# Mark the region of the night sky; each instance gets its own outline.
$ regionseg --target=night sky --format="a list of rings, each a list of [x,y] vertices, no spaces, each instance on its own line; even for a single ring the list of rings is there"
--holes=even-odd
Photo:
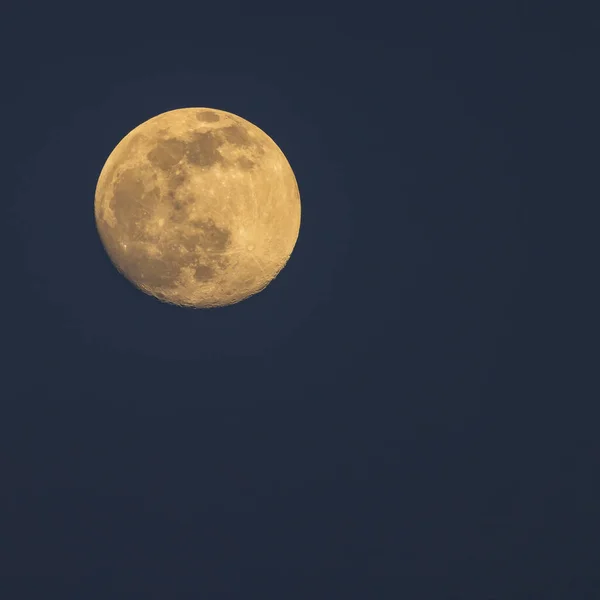
[[[8,243],[2,277],[4,357],[0,417],[0,597],[11,599],[205,598],[210,599],[599,599],[600,531],[598,408],[582,370],[593,366],[576,282],[591,251],[588,222],[574,203],[598,201],[588,169],[597,170],[599,21],[564,3],[444,2],[440,0],[381,10],[330,9],[326,16],[260,10],[230,2],[221,11],[162,5],[139,12],[88,5],[63,11],[9,7],[2,24],[3,241]],[[237,305],[211,310],[189,310],[161,303],[137,290],[114,269],[97,236],[93,208],[95,184],[106,159],[121,138],[142,122],[164,111],[191,106],[214,107],[240,115],[266,131],[285,153],[296,175],[303,205],[300,237],[288,265],[266,290]],[[568,223],[574,213],[582,220],[577,229]]]

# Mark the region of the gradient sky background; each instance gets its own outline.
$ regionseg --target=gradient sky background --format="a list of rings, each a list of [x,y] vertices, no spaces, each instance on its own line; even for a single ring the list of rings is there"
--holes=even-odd
[[[582,315],[585,303],[576,286],[592,247],[579,201],[597,202],[588,169],[597,170],[599,28],[593,14],[570,12],[565,3],[439,2],[378,11],[331,9],[326,16],[268,11],[230,4],[221,12],[197,8],[109,12],[84,5],[62,13],[50,5],[35,14],[10,6],[2,27],[4,192],[3,236],[10,256],[3,278],[5,362],[0,407],[0,583],[2,598],[137,598],[418,599],[599,598],[598,402],[581,370],[593,366]],[[263,292],[239,305],[207,312],[166,306],[134,289],[112,266],[95,231],[93,204],[96,180],[109,153],[126,133],[157,113],[186,106],[216,107],[241,115],[266,131],[286,153],[300,185],[303,219],[298,245],[283,273]]]

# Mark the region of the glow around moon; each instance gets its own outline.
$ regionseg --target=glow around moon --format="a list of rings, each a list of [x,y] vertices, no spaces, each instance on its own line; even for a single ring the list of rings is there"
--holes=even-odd
[[[120,272],[141,290],[163,301],[190,307],[215,307],[236,303],[264,289],[277,275],[289,259],[299,235],[301,207],[297,183],[287,159],[272,139],[255,125],[231,113],[209,108],[186,108],[163,113],[143,123],[128,134],[116,147],[107,160],[98,180],[95,198],[95,215],[98,232],[109,257]]]

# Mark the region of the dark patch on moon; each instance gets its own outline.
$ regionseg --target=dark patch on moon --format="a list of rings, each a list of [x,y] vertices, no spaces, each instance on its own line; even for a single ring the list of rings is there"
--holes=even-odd
[[[114,184],[113,191],[109,204],[113,211],[117,222],[117,228],[123,231],[132,237],[140,238],[139,223],[144,221],[153,211],[160,200],[160,190],[156,187],[151,190],[145,190],[138,169],[125,170]]]
[[[160,188],[155,187],[150,190],[144,192],[142,196],[141,202],[143,206],[148,207],[148,209],[154,209],[159,203],[161,195],[160,192]]]
[[[188,218],[187,212],[186,211],[181,209],[177,209],[171,213],[169,218],[171,222],[177,224],[181,224],[185,222]]]
[[[249,170],[255,167],[255,162],[246,157],[242,156],[242,157],[238,158],[236,162],[239,167],[245,170]]]
[[[245,128],[238,125],[231,125],[220,129],[220,133],[222,134],[226,141],[235,145],[245,147],[251,145],[252,141],[250,137]]]
[[[121,212],[125,218],[133,206],[129,199],[139,197],[143,194],[144,186],[138,174],[137,169],[130,169],[121,173],[117,180],[113,185],[113,194],[110,200],[110,206],[115,213]]]
[[[169,195],[169,199],[171,203],[172,209],[169,216],[170,220],[175,223],[181,223],[187,220],[189,216],[189,208],[194,202],[194,198],[189,196],[184,198],[180,196],[176,197],[174,193],[170,191]]]
[[[201,243],[201,236],[197,234],[192,234],[182,231],[178,231],[175,238],[177,242],[187,250],[191,252],[195,251],[197,246]]]
[[[173,198],[172,200],[172,204],[174,211],[179,212],[183,212],[185,206],[183,202],[181,200]]]
[[[150,286],[153,288],[170,287],[174,287],[176,281],[181,271],[181,269],[172,264],[153,257],[148,257],[144,260],[140,260],[135,267],[140,270],[142,283]]]
[[[200,240],[199,244],[205,251],[220,253],[224,252],[230,244],[231,234],[229,230],[220,228],[210,219],[206,220],[196,220],[192,222],[192,226],[196,228],[200,236]]]
[[[162,170],[167,171],[180,162],[184,155],[186,147],[184,142],[178,139],[172,138],[159,141],[155,147],[147,155],[148,160],[150,161],[152,165]]]
[[[199,110],[196,114],[197,121],[209,123],[216,122],[220,121],[220,117],[217,113],[208,110],[200,111]]]
[[[195,132],[191,141],[187,143],[186,154],[189,162],[194,165],[204,167],[210,167],[222,160],[222,156],[218,150],[222,143],[213,131],[207,132]]]
[[[207,265],[200,264],[195,268],[194,275],[195,279],[200,282],[204,282],[209,280],[213,278],[215,274],[215,270],[211,267]]]
[[[147,153],[147,158],[153,166],[168,174],[167,184],[169,191],[175,191],[185,183],[187,179],[185,172],[173,172],[175,167],[186,157],[188,165],[206,168],[210,168],[218,163],[228,166],[233,166],[246,170],[252,169],[256,166],[255,162],[246,156],[230,162],[221,154],[220,149],[224,144],[230,144],[237,147],[249,149],[258,156],[264,154],[264,150],[261,145],[254,140],[243,126],[238,124],[233,124],[210,131],[196,131],[191,134],[191,139],[186,141],[173,137],[159,140],[151,151]],[[220,119],[219,115],[210,111],[202,111],[202,116],[213,115]],[[213,118],[208,117],[207,123]]]
[[[176,190],[184,184],[187,178],[185,173],[180,172],[174,174],[168,178],[168,182],[167,182],[169,190]]]
[[[183,262],[177,259],[175,255],[170,256],[168,251],[159,257],[151,256],[142,248],[137,246],[132,246],[126,251],[119,252],[120,262],[126,275],[139,284],[157,288],[174,287],[176,281],[180,274]]]

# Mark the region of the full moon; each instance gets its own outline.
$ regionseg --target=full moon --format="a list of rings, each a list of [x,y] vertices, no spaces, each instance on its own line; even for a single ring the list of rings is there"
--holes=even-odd
[[[141,124],[124,137],[109,156],[98,178],[94,204],[96,224],[101,241],[115,267],[136,287],[162,301],[187,307],[206,308],[235,304],[264,289],[287,263],[298,238],[301,210],[299,190],[294,174],[284,154],[272,139],[258,127],[237,115],[211,108],[184,108],[163,113]]]

